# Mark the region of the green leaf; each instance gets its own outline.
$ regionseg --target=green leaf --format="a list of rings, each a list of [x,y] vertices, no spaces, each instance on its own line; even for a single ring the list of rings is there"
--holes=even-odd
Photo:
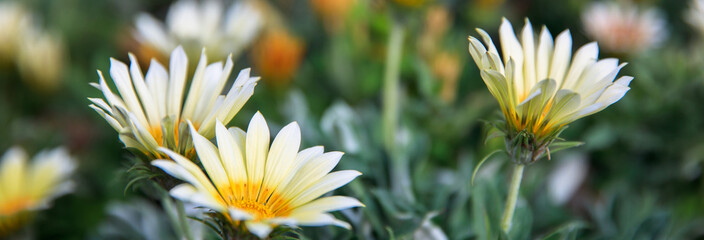
[[[506,134],[498,128],[494,127],[489,130],[487,135],[484,141],[484,145],[485,145],[491,140],[495,138],[502,137],[506,136]]]
[[[571,148],[580,146],[584,144],[584,142],[574,141],[563,141],[559,142],[554,142],[549,145],[550,152],[552,153]]]
[[[391,240],[395,240],[394,232],[393,231],[391,227],[386,227],[386,228],[388,235],[389,238],[387,239]]]
[[[575,221],[577,222],[572,222],[562,225],[544,237],[543,240],[549,240],[558,239],[562,240],[569,239],[576,239],[577,234],[580,229],[586,228],[586,224],[580,221]]]
[[[472,174],[471,181],[470,179],[471,185],[474,185],[474,180],[477,173],[480,168],[484,162],[488,160],[490,157],[499,152],[503,152],[503,150],[499,149],[497,149],[487,155],[481,160],[478,163],[475,167]]]

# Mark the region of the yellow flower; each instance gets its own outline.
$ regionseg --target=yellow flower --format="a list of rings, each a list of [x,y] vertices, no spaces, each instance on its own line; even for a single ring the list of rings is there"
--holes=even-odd
[[[170,67],[168,71],[157,61],[153,60],[145,77],[142,73],[139,65],[134,56],[130,53],[131,67],[115,59],[111,59],[110,74],[117,88],[119,95],[114,94],[108,86],[101,72],[97,71],[101,82],[91,84],[103,92],[104,98],[88,98],[93,102],[90,106],[104,118],[120,135],[121,141],[129,148],[137,149],[152,160],[163,156],[157,148],[164,147],[188,156],[192,154],[192,145],[186,130],[186,121],[192,121],[199,133],[207,137],[214,137],[216,120],[228,122],[233,118],[251,96],[258,81],[259,77],[250,77],[250,69],[245,69],[240,72],[232,86],[225,95],[220,95],[228,81],[233,65],[232,59],[228,58],[225,64],[218,62],[207,65],[207,56],[203,51],[189,88],[185,90],[188,65],[188,60],[183,49],[179,47],[172,52],[170,60]]]
[[[532,26],[527,19],[519,42],[508,20],[504,19],[499,31],[502,53],[501,58],[489,35],[481,29],[477,29],[487,47],[474,37],[469,37],[469,51],[481,72],[481,76],[491,93],[497,100],[505,117],[508,130],[507,138],[511,139],[520,133],[529,135],[538,145],[548,143],[555,138],[566,125],[578,119],[600,111],[622,98],[630,88],[628,86],[633,77],[625,76],[613,81],[624,64],[613,58],[598,60],[598,47],[596,42],[588,43],[577,50],[573,59],[571,59],[572,40],[568,30],[563,31],[554,42],[547,28],[543,27],[539,37],[539,41],[535,41]]]
[[[266,237],[274,227],[279,225],[292,226],[302,225],[309,226],[334,225],[349,228],[349,224],[335,218],[327,212],[355,207],[363,206],[359,201],[350,197],[340,196],[318,197],[348,183],[361,174],[351,169],[329,173],[336,166],[343,154],[339,152],[324,153],[322,146],[312,147],[298,152],[301,140],[301,134],[298,124],[294,122],[284,127],[275,138],[271,146],[268,126],[262,115],[258,112],[252,119],[246,132],[238,128],[227,129],[218,122],[216,129],[217,147],[190,127],[196,151],[205,171],[184,157],[167,149],[160,148],[174,160],[155,160],[152,164],[159,167],[169,174],[186,182],[173,188],[170,192],[173,197],[198,204],[211,210],[222,213],[235,225],[243,223],[250,232],[262,238]]]
[[[201,3],[191,0],[181,0],[172,5],[167,15],[165,24],[160,22],[149,14],[139,14],[135,21],[136,28],[135,38],[142,43],[159,50],[163,55],[167,55],[178,45],[183,45],[189,54],[196,54],[205,46],[208,51],[208,55],[218,58],[222,58],[231,53],[237,55],[256,37],[263,23],[263,15],[252,2],[245,0],[234,3],[223,16],[224,7],[220,1],[205,1]]]
[[[30,165],[27,161],[28,157],[24,151],[17,146],[7,151],[2,158],[0,165],[0,237],[6,236],[21,226],[31,212],[48,207],[51,201],[55,198],[71,191],[74,184],[67,177],[73,172],[76,167],[74,161],[62,147],[46,152],[41,152],[34,157]]]

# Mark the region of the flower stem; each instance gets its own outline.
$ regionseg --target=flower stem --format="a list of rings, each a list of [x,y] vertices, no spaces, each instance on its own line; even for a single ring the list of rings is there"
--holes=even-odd
[[[386,60],[386,66],[384,78],[383,95],[383,110],[382,121],[384,144],[391,160],[391,165],[392,187],[397,196],[403,197],[410,202],[414,201],[411,187],[411,183],[408,160],[410,159],[403,154],[398,146],[398,139],[397,141],[400,110],[401,109],[400,92],[400,67],[402,59],[403,41],[405,33],[404,26],[400,23],[395,23],[392,28],[388,42]]]
[[[383,128],[384,140],[386,147],[389,152],[394,152],[396,147],[396,137],[400,105],[399,100],[399,83],[400,67],[402,55],[404,29],[401,24],[396,23],[392,28],[387,48],[386,68],[384,77],[383,96]]]
[[[513,172],[510,186],[502,219],[501,227],[507,234],[510,229],[515,209],[518,195],[525,165],[521,164],[516,164]]]

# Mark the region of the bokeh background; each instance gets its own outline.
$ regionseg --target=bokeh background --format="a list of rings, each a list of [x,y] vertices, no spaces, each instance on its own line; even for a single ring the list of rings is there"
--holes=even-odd
[[[561,136],[567,140],[584,141],[584,146],[555,153],[526,169],[511,239],[704,239],[704,107],[704,33],[689,15],[695,8],[694,2],[663,0],[618,1],[629,11],[654,13],[655,22],[646,23],[644,33],[635,25],[618,29],[587,30],[587,25],[604,19],[591,19],[586,13],[595,2],[582,0],[549,1],[545,0],[273,0],[256,2],[266,23],[248,47],[235,57],[235,70],[251,67],[253,74],[263,76],[253,96],[229,125],[243,127],[257,110],[266,116],[274,133],[290,121],[300,122],[304,147],[323,145],[328,149],[347,152],[337,169],[357,169],[365,174],[337,192],[359,198],[368,207],[335,214],[355,226],[351,231],[332,227],[302,228],[296,236],[311,239],[376,239],[405,238],[496,239],[511,163],[500,154],[489,159],[479,171],[474,184],[469,184],[475,164],[490,152],[504,147],[502,139],[483,141],[492,131],[485,122],[499,118],[498,106],[489,93],[467,51],[467,36],[478,36],[474,29],[483,28],[498,42],[498,27],[503,16],[510,20],[518,33],[526,16],[535,28],[545,25],[553,35],[570,28],[574,49],[594,40],[599,41],[601,58],[614,57],[629,63],[620,74],[634,76],[630,91],[623,99],[602,112],[575,122]],[[99,80],[95,70],[109,71],[109,57],[128,62],[128,51],[137,54],[145,70],[149,58],[165,58],[133,38],[136,14],[146,12],[163,21],[173,1],[161,0],[135,1],[117,0],[14,0],[33,15],[37,26],[57,41],[61,49],[53,54],[33,43],[28,48],[37,48],[29,62],[13,56],[1,56],[0,79],[0,152],[18,144],[33,154],[42,149],[65,145],[80,165],[73,177],[77,184],[73,193],[59,198],[22,231],[36,239],[172,239],[174,230],[156,198],[137,183],[125,188],[134,177],[127,173],[133,162],[112,128],[90,108],[87,97],[99,97],[101,93],[88,84]],[[390,37],[395,30],[402,31],[399,95],[393,98],[398,105],[398,125],[393,134],[394,149],[385,146],[385,101],[384,80]],[[13,34],[10,27],[3,26],[0,35]],[[617,40],[596,39],[604,34]],[[207,238],[216,238],[205,229]],[[189,55],[193,63],[199,56]]]

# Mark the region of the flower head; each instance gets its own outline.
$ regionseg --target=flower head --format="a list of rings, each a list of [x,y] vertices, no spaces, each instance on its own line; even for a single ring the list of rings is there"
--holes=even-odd
[[[336,31],[341,29],[345,19],[356,3],[356,0],[337,0],[333,1],[325,0],[310,0],[313,10],[322,18],[323,22],[328,29],[329,30]]]
[[[157,160],[152,164],[159,167],[169,174],[186,182],[173,188],[170,192],[173,197],[198,204],[211,210],[224,214],[233,225],[243,223],[250,232],[262,238],[266,237],[275,226],[282,225],[290,226],[303,225],[309,226],[332,225],[350,227],[347,223],[338,220],[326,212],[361,206],[360,202],[353,198],[341,196],[319,197],[348,183],[361,174],[351,169],[329,173],[337,164],[342,156],[341,152],[323,152],[323,147],[319,146],[306,149],[299,152],[301,137],[299,126],[294,122],[284,127],[270,144],[269,130],[265,120],[259,112],[252,119],[246,132],[238,128],[226,129],[223,124],[217,123],[216,132],[217,147],[190,127],[196,151],[205,171],[184,157],[167,149],[161,149],[175,161]]]
[[[7,1],[3,2],[0,2],[0,43],[0,58],[1,62],[7,62],[15,57],[18,45],[21,41],[20,38],[23,34],[22,33],[30,26],[31,14],[19,3],[12,1]]]
[[[68,178],[76,167],[74,161],[62,147],[49,151],[45,151],[36,155],[30,165],[27,154],[19,147],[14,147],[7,151],[2,158],[0,164],[0,237],[6,236],[19,227],[27,218],[27,214],[47,207],[54,198],[72,191],[73,184]]]
[[[165,25],[146,13],[137,16],[135,38],[142,43],[158,49],[162,54],[167,55],[178,45],[184,46],[189,54],[196,54],[205,46],[210,57],[222,58],[231,53],[237,55],[256,37],[263,22],[262,15],[252,2],[243,0],[233,4],[223,16],[223,7],[219,1],[205,1],[201,3],[191,0],[181,0],[172,5],[166,17]]]
[[[704,35],[704,0],[692,0],[688,9],[684,16],[686,21],[694,27],[700,34]]]
[[[229,122],[237,113],[251,96],[258,81],[259,77],[250,77],[250,69],[242,70],[226,94],[221,95],[230,75],[233,65],[232,59],[228,58],[225,64],[218,62],[207,65],[207,56],[203,51],[189,88],[185,88],[186,84],[188,60],[183,49],[179,46],[172,53],[168,70],[157,61],[153,60],[145,77],[142,73],[139,65],[134,56],[130,53],[131,67],[115,59],[111,59],[110,75],[117,88],[119,95],[113,93],[108,86],[101,72],[97,71],[101,81],[91,84],[103,92],[104,98],[88,98],[93,103],[89,106],[100,114],[120,135],[122,142],[129,148],[136,149],[152,159],[163,156],[157,148],[164,147],[188,156],[192,154],[192,146],[185,121],[191,121],[200,134],[207,137],[213,137],[215,132],[215,121]]]
[[[476,38],[470,37],[469,51],[481,72],[481,76],[491,93],[497,100],[506,119],[507,131],[507,139],[515,140],[518,135],[528,138],[518,142],[534,146],[531,161],[537,160],[545,151],[547,146],[566,125],[578,119],[600,111],[622,98],[630,88],[628,86],[633,77],[625,76],[613,81],[625,63],[619,64],[619,60],[611,58],[598,60],[598,45],[594,42],[587,44],[578,49],[573,58],[571,56],[572,41],[568,29],[559,34],[554,42],[547,28],[543,27],[536,42],[532,27],[527,19],[519,42],[510,23],[505,18],[500,28],[501,58],[489,35],[481,29],[477,30],[483,39],[486,47]]]
[[[24,34],[23,39],[18,47],[18,52],[17,63],[24,80],[36,89],[46,92],[50,92],[57,89],[60,83],[60,79],[63,66],[63,55],[64,55],[62,42],[56,37],[48,34],[35,31],[27,30]]]
[[[601,3],[597,2],[589,6],[582,15],[582,20],[586,33],[598,42],[607,50],[617,53],[637,53],[660,45],[667,35],[666,26],[665,21],[660,13],[654,9],[640,9],[636,6],[632,4],[622,3]]]
[[[287,83],[291,80],[298,69],[302,59],[304,51],[304,46],[301,40],[282,29],[275,29],[265,34],[259,42],[255,45],[253,50],[254,54],[252,55],[255,69],[261,73],[267,83],[274,85],[279,85]]]
[[[20,3],[13,1],[8,1],[4,2],[0,2],[0,44],[0,64],[13,64],[17,65],[18,70],[26,84],[36,90],[46,93],[57,89],[60,82],[61,71],[63,67],[63,46],[61,41],[55,35],[48,33],[41,26],[37,20],[35,15],[30,12]]]

